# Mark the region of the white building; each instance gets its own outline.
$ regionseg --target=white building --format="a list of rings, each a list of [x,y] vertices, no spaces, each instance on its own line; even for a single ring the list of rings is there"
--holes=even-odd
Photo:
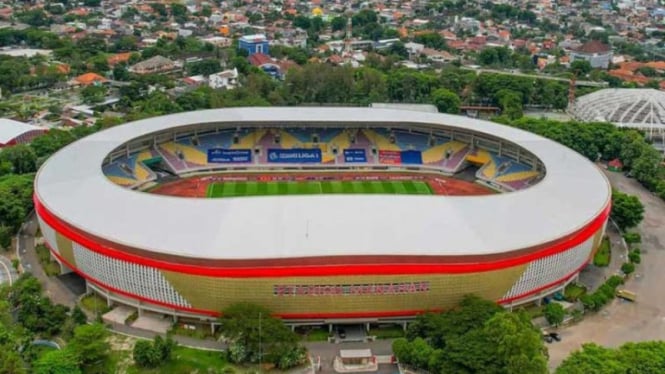
[[[221,72],[210,75],[208,83],[211,88],[216,89],[234,89],[238,84],[238,72],[236,68],[230,70],[226,70]]]

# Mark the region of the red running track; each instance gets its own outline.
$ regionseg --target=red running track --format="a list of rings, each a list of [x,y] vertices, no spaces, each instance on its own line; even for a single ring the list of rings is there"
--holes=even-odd
[[[238,173],[200,176],[191,177],[165,183],[150,190],[149,192],[155,194],[182,197],[196,197],[205,198],[208,185],[226,180],[266,182],[276,180],[303,181],[315,179],[337,180],[341,181],[350,180],[383,180],[406,179],[426,181],[435,195],[454,196],[473,196],[494,194],[495,192],[489,188],[475,183],[454,178],[437,175],[423,174],[395,173],[302,173],[295,174],[267,173],[255,174],[251,173],[239,174]]]

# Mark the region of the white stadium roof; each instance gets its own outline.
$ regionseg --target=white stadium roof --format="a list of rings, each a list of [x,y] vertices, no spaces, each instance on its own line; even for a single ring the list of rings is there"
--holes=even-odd
[[[9,119],[5,118],[0,118],[0,144],[7,144],[7,143],[23,134],[33,130],[45,130],[40,127]]]
[[[557,143],[518,129],[464,117],[420,112],[366,108],[239,108],[189,112],[142,120],[96,133],[68,146],[51,157],[40,170],[35,181],[37,197],[48,210],[67,223],[92,235],[135,248],[195,258],[230,259],[250,259],[358,255],[469,255],[499,253],[538,245],[575,232],[600,214],[607,205],[611,194],[609,184],[599,169],[582,156]],[[361,195],[323,195],[256,197],[206,199],[171,197],[140,192],[120,187],[105,177],[101,167],[104,158],[120,145],[140,136],[183,125],[227,122],[241,127],[243,121],[298,124],[319,123],[351,124],[355,122],[374,123],[420,123],[434,126],[459,127],[509,140],[536,155],[546,165],[546,175],[539,183],[517,192],[484,196]]]
[[[603,89],[577,98],[572,108],[572,115],[581,121],[595,121],[610,122],[622,127],[645,128],[665,128],[665,92],[654,89]]]

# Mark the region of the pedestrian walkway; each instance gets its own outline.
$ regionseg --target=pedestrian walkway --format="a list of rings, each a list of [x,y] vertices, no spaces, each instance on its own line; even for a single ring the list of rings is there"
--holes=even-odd
[[[4,256],[0,255],[0,285],[7,284],[11,285],[17,278],[18,280],[18,275],[12,264],[10,260]]]

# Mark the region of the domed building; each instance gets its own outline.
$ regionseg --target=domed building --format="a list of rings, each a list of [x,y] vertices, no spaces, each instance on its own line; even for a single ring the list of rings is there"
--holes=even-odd
[[[611,122],[619,126],[646,129],[665,129],[665,92],[654,89],[603,89],[577,98],[569,109],[570,113],[577,119],[583,121],[602,121]]]

